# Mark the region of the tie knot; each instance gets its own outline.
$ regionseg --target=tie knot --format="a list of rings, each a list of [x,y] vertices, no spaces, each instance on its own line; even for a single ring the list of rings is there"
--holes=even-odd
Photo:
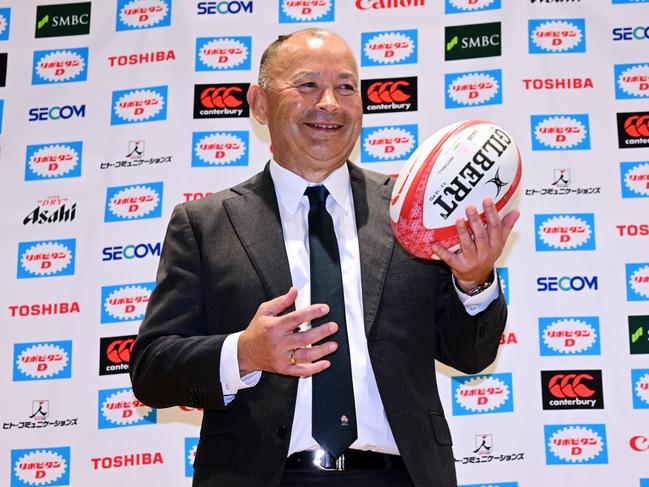
[[[321,203],[325,203],[326,199],[329,194],[329,192],[324,185],[318,185],[316,186],[307,187],[304,194],[308,197],[311,206]]]

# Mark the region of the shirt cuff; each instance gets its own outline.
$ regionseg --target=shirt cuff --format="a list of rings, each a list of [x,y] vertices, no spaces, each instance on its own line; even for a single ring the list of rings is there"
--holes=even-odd
[[[239,338],[242,332],[227,335],[222,346],[220,362],[220,376],[223,395],[226,400],[226,404],[230,402],[235,394],[240,390],[255,386],[260,381],[262,371],[253,371],[241,377],[239,373],[239,368],[237,352]]]
[[[470,296],[464,293],[457,285],[455,279],[452,279],[453,285],[461,302],[465,307],[466,310],[469,315],[474,316],[483,311],[491,304],[491,302],[497,299],[499,295],[499,282],[495,269],[494,271],[495,279],[488,288],[476,295]]]

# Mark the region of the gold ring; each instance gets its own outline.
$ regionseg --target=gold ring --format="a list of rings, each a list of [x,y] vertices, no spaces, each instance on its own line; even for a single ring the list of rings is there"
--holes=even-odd
[[[290,359],[289,361],[290,365],[296,365],[296,361],[295,357],[296,349],[292,349],[294,350],[291,350]]]

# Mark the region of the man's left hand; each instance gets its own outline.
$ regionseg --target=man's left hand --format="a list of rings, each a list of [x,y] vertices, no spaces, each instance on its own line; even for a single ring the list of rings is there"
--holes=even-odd
[[[456,254],[438,245],[433,244],[433,252],[449,266],[460,288],[465,291],[472,289],[486,282],[493,271],[496,261],[500,256],[513,227],[520,215],[519,210],[513,210],[509,212],[501,219],[491,198],[484,198],[483,207],[486,219],[486,225],[481,221],[477,208],[473,205],[469,205],[466,209],[466,213],[470,227],[470,231],[465,220],[461,217],[455,222],[460,244],[460,251]]]

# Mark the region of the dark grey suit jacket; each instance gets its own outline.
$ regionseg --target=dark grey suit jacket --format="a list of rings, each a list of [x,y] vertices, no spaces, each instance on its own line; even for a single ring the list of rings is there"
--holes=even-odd
[[[131,355],[131,377],[135,395],[146,404],[157,408],[181,405],[205,408],[195,465],[194,486],[278,486],[288,450],[298,379],[264,372],[257,386],[240,391],[229,405],[224,404],[219,374],[220,354],[225,336],[245,329],[261,303],[286,292],[292,284],[273,183],[267,169],[234,188],[174,208],[162,251],[156,285]],[[365,171],[349,164],[360,249],[364,318],[370,357],[387,417],[402,457],[416,486],[445,487],[456,486],[451,437],[437,391],[434,360],[439,360],[467,373],[477,373],[494,360],[506,319],[506,307],[502,295],[477,317],[468,315],[452,287],[450,272],[443,264],[412,258],[394,239],[389,222],[388,207],[393,181],[387,176]]]

